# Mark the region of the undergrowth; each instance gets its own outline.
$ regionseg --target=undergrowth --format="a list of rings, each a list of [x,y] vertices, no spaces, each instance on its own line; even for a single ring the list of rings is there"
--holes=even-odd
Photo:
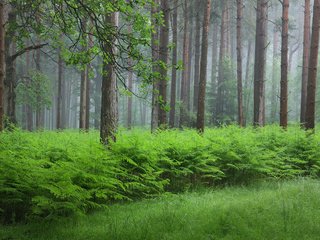
[[[5,223],[11,223],[39,218],[48,219],[75,214],[83,214],[95,209],[107,207],[111,203],[153,197],[165,192],[180,192],[199,187],[249,184],[260,179],[286,179],[301,176],[318,177],[320,172],[319,134],[308,135],[297,127],[291,127],[286,131],[274,126],[255,129],[232,126],[218,129],[208,129],[202,137],[195,130],[176,130],[160,131],[153,134],[142,130],[120,131],[117,142],[112,144],[107,150],[100,144],[97,132],[81,133],[72,131],[58,132],[43,132],[31,133],[19,131],[0,133],[0,220]]]

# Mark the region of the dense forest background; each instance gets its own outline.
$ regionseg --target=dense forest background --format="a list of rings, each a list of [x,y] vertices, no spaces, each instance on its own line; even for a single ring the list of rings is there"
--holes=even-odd
[[[155,129],[159,127],[196,127],[203,130],[203,126],[219,126],[233,123],[262,125],[281,122],[282,127],[288,123],[306,123],[305,108],[313,108],[320,94],[309,94],[311,98],[307,104],[308,73],[314,68],[307,64],[317,64],[317,33],[311,34],[319,25],[318,15],[319,1],[305,1],[288,1],[269,0],[207,1],[203,0],[141,1],[1,1],[3,50],[6,69],[1,93],[5,127],[13,124],[30,131],[40,129],[91,128],[102,129],[102,139],[112,136],[118,125],[129,128],[137,126]],[[311,92],[315,89],[315,84],[310,83]],[[312,74],[308,77],[313,79],[317,76]],[[316,104],[316,113],[320,110]]]

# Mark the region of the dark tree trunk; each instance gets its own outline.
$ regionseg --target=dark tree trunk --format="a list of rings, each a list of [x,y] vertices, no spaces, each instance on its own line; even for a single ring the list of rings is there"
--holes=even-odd
[[[308,77],[307,94],[306,116],[306,120],[305,129],[314,129],[315,123],[315,104],[316,88],[317,72],[319,43],[319,39],[320,17],[320,0],[315,0],[314,3],[313,16],[312,29],[311,44],[310,53]]]
[[[127,114],[128,112],[127,121],[127,128],[130,129],[132,128],[132,96],[130,95],[128,96],[127,109]],[[130,93],[133,91],[133,72],[130,70],[128,73],[128,82],[127,86]],[[131,61],[129,61],[129,65],[131,66]]]
[[[207,0],[206,3],[204,15],[203,25],[202,42],[201,57],[200,72],[199,93],[198,107],[197,116],[197,128],[199,132],[204,132],[205,114],[205,100],[206,86],[207,70],[207,66],[208,44],[208,38],[209,26],[211,7],[211,0]]]
[[[268,7],[268,0],[258,0],[257,2],[256,33],[256,39],[255,54],[254,77],[254,117],[253,122],[254,126],[263,126],[265,122],[265,82],[264,84],[265,78],[265,65],[266,59],[267,37],[267,29]]]
[[[5,68],[5,31],[4,26],[5,22],[4,17],[4,9],[5,7],[3,1],[0,1],[0,131],[2,131],[4,127],[3,125],[4,107],[4,100],[3,102],[4,94],[4,86]]]
[[[242,89],[242,39],[241,35],[242,31],[242,24],[243,8],[243,4],[242,0],[237,0],[237,80],[238,100],[238,123],[240,127],[244,126],[243,112]]]
[[[181,101],[180,111],[180,115],[179,126],[180,128],[187,124],[188,115],[187,108],[187,101],[188,103],[187,96],[187,91],[188,73],[187,71],[188,67],[188,63],[189,55],[188,57],[189,41],[189,30],[188,11],[189,7],[188,0],[184,0],[184,24],[183,45],[183,67],[181,83],[180,101]]]
[[[193,112],[197,112],[198,102],[199,91],[200,73],[200,65],[201,45],[200,43],[201,39],[201,27],[200,12],[201,11],[197,10],[196,15],[196,23],[195,28],[196,26],[195,32],[196,30],[195,39],[195,58],[194,63],[195,61],[194,68],[194,89],[193,108]],[[197,6],[201,5],[200,1],[197,1]]]
[[[172,68],[171,87],[170,108],[170,112],[169,125],[172,129],[174,127],[175,123],[176,100],[176,96],[177,76],[177,65],[178,35],[177,29],[178,27],[178,0],[174,0],[173,10],[172,25],[173,45],[174,45],[172,53]]]
[[[101,101],[101,114],[100,139],[103,144],[107,144],[111,141],[115,141],[118,122],[118,97],[117,90],[116,71],[114,63],[112,61],[106,62],[106,58],[103,62],[103,68],[102,87],[101,94],[102,92]],[[114,45],[115,39],[111,35],[108,40],[105,44],[103,48],[103,52],[105,56],[115,56],[115,52],[116,50]],[[118,13],[113,13],[105,17],[106,25],[111,26],[118,26]]]
[[[216,104],[216,119],[220,121],[223,117],[224,105],[223,93],[224,86],[224,68],[223,70],[224,65],[224,61],[226,50],[226,41],[225,37],[226,31],[226,20],[227,14],[226,16],[227,10],[227,4],[223,3],[222,13],[221,17],[220,36],[219,62],[218,73],[217,95]]]
[[[152,24],[154,28],[151,35],[152,60],[153,64],[153,68],[152,70],[154,75],[153,79],[152,94],[152,101],[151,122],[151,132],[155,131],[158,127],[159,121],[159,88],[160,88],[159,84],[159,80],[156,76],[158,75],[159,69],[156,63],[159,59],[159,31],[157,22],[156,17],[155,15],[158,13],[159,9],[159,0],[154,0],[154,4],[152,7],[151,12],[151,16]]]
[[[308,71],[309,63],[310,38],[310,0],[305,0],[304,24],[304,30],[303,51],[303,65],[302,72],[301,93],[301,102],[300,123],[303,125],[305,122],[306,102],[307,96]]]
[[[282,34],[281,55],[281,72],[280,93],[280,126],[284,128],[287,128],[288,118],[288,37],[289,17],[288,19],[289,11],[289,0],[283,0],[282,4],[283,8],[282,17]]]
[[[62,114],[63,103],[62,102],[62,89],[63,91],[62,87],[63,83],[62,84],[63,78],[62,80],[63,68],[63,63],[62,58],[60,53],[60,49],[59,48],[58,57],[58,88],[57,101],[56,124],[56,128],[59,129],[63,129]]]
[[[167,122],[166,114],[167,94],[167,69],[168,57],[169,33],[169,12],[170,14],[169,2],[166,0],[161,0],[161,10],[163,14],[163,20],[164,20],[163,24],[160,29],[160,46],[159,59],[162,63],[159,70],[161,79],[160,78],[159,87],[159,98],[160,102],[159,107],[159,126],[166,126]]]

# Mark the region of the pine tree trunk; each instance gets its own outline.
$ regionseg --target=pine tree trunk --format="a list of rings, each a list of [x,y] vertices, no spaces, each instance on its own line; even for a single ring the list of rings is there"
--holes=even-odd
[[[184,24],[183,45],[183,67],[181,83],[180,102],[181,100],[180,113],[179,126],[180,128],[187,124],[188,115],[187,108],[187,101],[188,103],[187,96],[187,90],[188,74],[188,70],[187,72],[188,67],[189,51],[188,53],[189,45],[189,30],[188,11],[189,7],[188,0],[184,0]]]
[[[226,50],[226,37],[225,39],[226,31],[226,20],[227,14],[226,16],[227,10],[227,4],[223,3],[222,13],[221,17],[220,36],[220,45],[218,73],[217,95],[216,102],[216,117],[217,121],[222,120],[223,116],[224,106],[223,92],[224,88],[224,68],[223,70],[224,65],[224,61]]]
[[[317,69],[318,61],[319,39],[320,17],[320,0],[315,0],[314,3],[313,15],[312,28],[311,45],[310,50],[309,69],[308,74],[307,97],[306,114],[306,120],[305,129],[314,129],[315,123],[315,101],[316,91]]]
[[[309,63],[310,38],[310,0],[305,0],[304,24],[304,30],[303,51],[303,66],[302,71],[301,92],[301,102],[300,119],[300,123],[303,125],[305,122],[306,102],[307,96],[308,71]]]
[[[118,97],[117,90],[116,71],[115,66],[113,62],[106,62],[106,59],[103,63],[103,70],[102,85],[101,108],[101,115],[100,138],[102,143],[107,145],[111,141],[115,141],[118,122]],[[108,40],[103,47],[103,54],[106,56],[114,56],[116,50],[114,45],[115,39],[111,35]],[[113,13],[105,17],[106,25],[111,26],[109,25],[118,27],[118,13]]]
[[[151,11],[151,15],[152,25],[154,28],[151,35],[151,42],[152,56],[153,68],[152,70],[154,75],[153,79],[152,94],[152,101],[151,122],[151,132],[153,132],[158,128],[159,120],[159,88],[160,88],[159,84],[159,80],[156,76],[158,75],[159,69],[156,63],[159,59],[159,31],[157,23],[156,16],[154,16],[158,13],[159,9],[159,0],[154,0],[154,4],[152,7]]]
[[[277,27],[274,28],[273,37],[273,54],[272,73],[272,83],[271,90],[272,94],[271,99],[271,114],[270,119],[272,123],[275,122],[276,118],[277,108],[277,98],[275,97],[277,94],[277,81],[278,81],[276,73],[277,66],[278,40],[278,36]]]
[[[59,48],[58,57],[58,87],[57,102],[56,123],[56,127],[57,129],[61,129],[63,128],[62,119],[62,71],[63,73],[62,58],[60,53],[60,49]]]
[[[237,0],[237,80],[238,100],[238,123],[240,127],[244,126],[243,112],[242,91],[242,39],[241,35],[242,31],[242,22],[243,8],[243,4],[242,0]]]
[[[207,66],[208,44],[208,38],[209,26],[211,7],[211,0],[207,0],[205,8],[203,24],[202,43],[201,55],[200,74],[199,91],[197,119],[197,130],[200,132],[204,132],[205,116],[205,100],[206,86],[207,70]]]
[[[282,19],[282,30],[281,63],[281,72],[280,93],[280,126],[284,128],[287,128],[288,120],[288,37],[289,17],[288,19],[289,11],[289,0],[283,0],[282,4],[283,8]]]
[[[168,55],[169,51],[168,47],[169,43],[169,14],[170,10],[169,3],[167,0],[161,0],[161,10],[163,14],[163,20],[164,20],[163,24],[160,29],[160,46],[159,59],[162,63],[160,66],[160,76],[161,78],[159,84],[159,97],[160,101],[159,110],[159,125],[164,127],[167,123],[166,113],[167,95],[167,71]]]
[[[254,117],[253,122],[254,126],[263,126],[265,123],[265,88],[264,84],[265,78],[266,53],[267,43],[267,29],[268,7],[268,0],[257,0],[257,7],[256,30],[256,40],[255,53],[254,76]]]
[[[176,100],[176,96],[177,78],[177,63],[178,43],[178,14],[178,0],[174,0],[173,10],[172,25],[172,31],[173,45],[174,45],[172,53],[172,68],[171,85],[170,110],[169,125],[172,129],[174,127],[175,123]]]
[[[4,1],[0,1],[0,130],[1,132],[4,128],[3,124],[4,108],[4,100],[3,102],[4,96],[4,86],[5,68],[5,31],[4,26],[5,22],[4,17],[4,10],[5,6],[4,5]]]
[[[195,28],[196,26],[195,32],[196,30],[195,39],[195,53],[194,76],[194,89],[193,108],[193,112],[197,112],[198,102],[199,91],[200,73],[200,65],[201,45],[200,43],[201,39],[201,28],[200,23],[201,25],[200,15],[200,11],[197,11],[196,14],[196,23]],[[200,1],[197,1],[197,5],[200,5]]]

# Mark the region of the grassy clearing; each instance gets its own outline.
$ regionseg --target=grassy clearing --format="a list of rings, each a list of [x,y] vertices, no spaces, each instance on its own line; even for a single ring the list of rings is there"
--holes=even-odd
[[[43,222],[34,224],[0,227],[0,239],[17,239],[21,240],[25,239],[62,240],[60,239],[77,240],[99,240],[104,239],[117,240],[139,240],[144,239],[153,240],[166,239],[182,240],[233,239],[282,239],[319,239],[320,233],[320,181],[301,179],[282,183],[264,183],[249,187],[234,187],[221,190],[187,193],[179,195],[168,195],[155,199],[126,204],[119,204],[111,206],[107,210],[101,211],[82,217],[51,222]]]

